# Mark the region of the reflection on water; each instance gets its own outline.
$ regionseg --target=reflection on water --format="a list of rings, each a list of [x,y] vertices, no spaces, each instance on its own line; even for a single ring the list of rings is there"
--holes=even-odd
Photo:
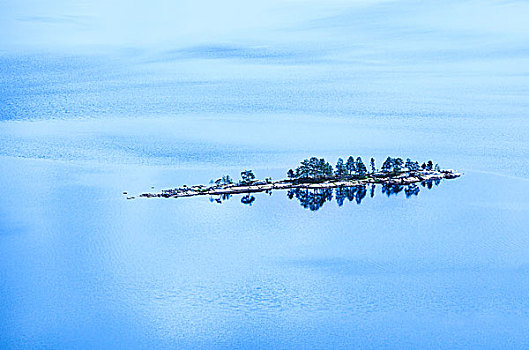
[[[373,184],[369,185],[363,185],[347,187],[327,188],[314,189],[306,188],[299,188],[289,189],[286,196],[290,199],[296,198],[302,207],[313,211],[317,211],[327,202],[331,202],[334,197],[339,207],[343,206],[346,199],[350,202],[355,202],[359,205],[369,195],[370,199],[375,196],[377,185]],[[419,195],[420,190],[419,185],[415,184],[402,185],[396,184],[381,184],[381,192],[388,197],[404,192],[406,198]],[[432,189],[434,185],[439,186],[441,179],[421,181],[420,185],[426,189]],[[229,194],[224,194],[217,197],[210,197],[210,201],[220,204],[230,199],[233,196]],[[257,198],[249,193],[241,197],[241,203],[247,205],[252,205]],[[273,191],[267,190],[266,193],[271,195]]]
[[[255,201],[255,197],[253,195],[247,194],[241,198],[241,203],[249,205],[253,205],[251,204]]]
[[[289,189],[287,196],[291,199],[295,196],[303,207],[309,209],[313,211],[317,210],[322,207],[325,202],[332,200],[333,194],[333,189]]]

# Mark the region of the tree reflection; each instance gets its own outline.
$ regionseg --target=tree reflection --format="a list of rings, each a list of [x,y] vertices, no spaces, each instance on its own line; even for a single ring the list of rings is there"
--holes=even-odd
[[[336,200],[339,206],[343,205],[345,199],[351,201],[355,201],[359,204],[366,195],[367,191],[363,185],[359,187],[342,187],[336,188]]]
[[[372,184],[370,185],[363,185],[348,187],[326,188],[296,188],[288,190],[287,195],[289,199],[297,199],[302,207],[313,211],[317,211],[327,202],[333,201],[333,194],[338,206],[342,207],[345,201],[354,202],[359,205],[367,197],[368,193],[370,198],[375,197],[377,185]],[[403,191],[406,199],[416,196],[420,193],[420,186],[416,183],[405,185],[390,183],[381,184],[381,192],[388,197],[397,196]],[[241,197],[241,203],[247,205],[252,205],[256,198],[253,194],[249,193]],[[211,196],[210,201],[220,203],[229,199],[233,196],[230,194],[223,194],[215,198]],[[435,185],[439,185],[440,180],[430,180],[419,183],[422,187],[430,189]],[[269,195],[272,191],[264,191]]]
[[[333,189],[313,189],[298,188],[294,189],[289,189],[287,196],[291,199],[294,197],[299,201],[301,206],[312,211],[315,211],[321,208],[325,202],[332,200],[333,193]]]
[[[333,195],[333,189],[315,189],[298,188],[294,189],[290,189],[287,194],[288,198],[291,199],[296,198],[304,208],[314,211],[319,209],[328,201],[332,201]],[[341,187],[335,188],[335,198],[338,205],[342,207],[345,200],[346,199],[351,202],[355,201],[357,204],[361,204],[362,200],[367,196],[367,187],[363,184],[362,186],[346,187]]]
[[[241,198],[241,203],[245,204],[246,205],[253,205],[251,204],[255,201],[255,197],[249,193]]]
[[[402,185],[394,184],[387,183],[389,184],[383,184],[382,187],[382,193],[387,195],[387,197],[390,197],[392,195],[396,195],[404,189],[404,188]]]
[[[367,194],[367,190],[365,185],[361,185],[363,186],[358,186],[357,189],[356,193],[355,198],[357,204],[361,204],[361,201],[365,198]]]
[[[314,211],[318,210],[327,202],[332,200],[332,193],[333,189],[306,189],[299,188],[289,190],[287,194],[289,199],[296,198],[304,208]],[[338,187],[334,189],[335,193],[334,197],[338,206],[342,207],[346,200],[360,204],[367,197],[368,191],[371,198],[375,196],[377,185],[373,184],[369,187],[364,185],[349,187]],[[383,184],[381,187],[382,193],[389,197],[392,196],[398,196],[399,192],[404,192],[406,198],[410,198],[419,194],[421,188],[416,184],[403,185],[395,184]],[[428,182],[425,182],[421,185],[428,187]]]
[[[434,183],[437,187],[440,183],[440,180],[438,179],[434,180],[426,180],[421,182],[421,184],[423,187],[427,187],[428,189],[432,189]]]
[[[344,202],[344,200],[347,196],[346,192],[346,188],[340,187],[338,188],[336,188],[336,196],[335,196],[337,204],[340,206],[342,206]]]
[[[216,197],[210,197],[210,202],[215,202],[220,204],[224,201],[230,200],[229,199],[233,196],[230,194],[223,194]]]
[[[411,184],[407,186],[405,190],[406,198],[410,198],[412,196],[416,196],[419,194],[420,188],[415,184]]]
[[[355,187],[347,187],[346,189],[345,187],[346,197],[349,201],[353,201],[355,197],[355,195],[357,188]]]

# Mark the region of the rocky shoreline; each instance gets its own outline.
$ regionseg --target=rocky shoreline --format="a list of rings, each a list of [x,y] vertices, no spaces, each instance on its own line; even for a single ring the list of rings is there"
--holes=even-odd
[[[325,178],[323,179],[305,179],[270,181],[254,181],[248,184],[233,184],[209,186],[200,185],[163,190],[159,193],[144,193],[138,196],[144,198],[176,198],[209,195],[209,196],[220,195],[243,194],[276,190],[284,190],[300,188],[307,189],[321,189],[362,186],[370,184],[405,185],[444,179],[453,179],[461,176],[462,174],[453,170],[414,170],[389,173],[383,172],[372,173],[362,177],[352,177],[348,179]],[[127,199],[133,199],[136,197],[127,197]]]

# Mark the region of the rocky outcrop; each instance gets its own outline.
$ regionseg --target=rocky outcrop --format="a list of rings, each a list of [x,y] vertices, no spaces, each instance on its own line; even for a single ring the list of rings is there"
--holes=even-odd
[[[418,183],[446,179],[453,179],[462,175],[459,172],[452,170],[430,171],[432,170],[418,170],[414,171],[405,171],[397,173],[385,173],[381,172],[372,174],[368,174],[365,178],[338,179],[334,178],[326,179],[316,182],[312,179],[306,182],[302,180],[293,181],[287,180],[282,180],[274,182],[255,181],[250,184],[238,184],[220,185],[208,187],[201,185],[162,190],[160,193],[143,193],[138,197],[147,198],[152,198],[156,197],[171,198],[189,197],[203,195],[219,195],[242,194],[275,190],[283,190],[299,188],[316,189],[359,186],[371,184],[406,185]],[[131,199],[135,197],[129,197],[126,199]]]

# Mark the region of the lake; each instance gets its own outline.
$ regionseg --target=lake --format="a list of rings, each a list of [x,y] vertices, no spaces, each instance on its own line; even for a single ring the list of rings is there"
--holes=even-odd
[[[368,20],[392,10],[386,6],[357,23],[365,35],[353,44],[342,36],[320,51],[318,44],[210,44],[163,50],[121,50],[76,53],[2,51],[0,58],[0,293],[0,348],[416,348],[529,348],[529,185],[528,52],[516,44],[499,39],[487,47],[482,38],[454,34],[453,41],[440,41],[435,50],[421,45],[440,31],[397,31],[395,42],[372,29]],[[315,211],[304,207],[286,191],[256,194],[250,206],[243,204],[239,194],[220,204],[207,197],[126,200],[127,196],[191,184],[205,184],[226,174],[238,179],[242,170],[251,168],[259,178],[281,178],[300,161],[315,154],[335,164],[338,157],[375,157],[378,168],[387,155],[429,161],[463,172],[463,176],[407,197],[404,192],[388,196],[378,187],[362,200],[327,201]],[[324,38],[333,36],[320,30],[331,22],[339,27],[351,18],[344,15],[311,24]],[[382,29],[385,35],[397,27],[393,21]],[[483,51],[465,45],[474,41]]]

